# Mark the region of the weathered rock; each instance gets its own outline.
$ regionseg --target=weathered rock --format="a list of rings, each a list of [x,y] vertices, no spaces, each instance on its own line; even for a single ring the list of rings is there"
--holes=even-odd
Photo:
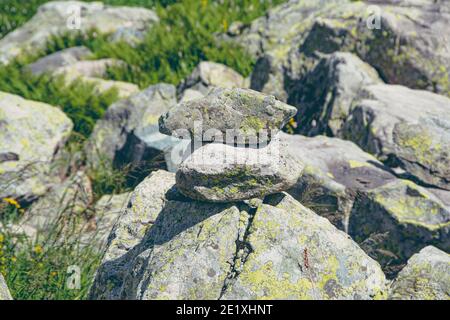
[[[296,109],[277,100],[272,96],[268,96],[249,89],[235,89],[213,88],[205,98],[180,103],[162,116],[159,121],[160,132],[169,135],[181,136],[186,139],[193,136],[194,140],[203,141],[234,141],[234,137],[238,136],[238,141],[245,143],[267,141],[268,137],[267,131],[278,131],[296,113]],[[258,133],[263,133],[264,129],[266,133],[258,137]]]
[[[292,82],[297,81],[318,62],[321,53],[327,54],[338,51],[347,51],[355,53],[378,70],[384,80],[392,84],[400,84],[417,89],[424,89],[450,95],[449,71],[450,67],[450,56],[447,45],[450,41],[450,37],[446,29],[450,22],[450,9],[446,1],[437,3],[432,0],[419,1],[412,4],[407,0],[368,1],[334,0],[310,1],[295,0],[285,3],[271,10],[265,15],[254,22],[237,36],[230,36],[233,40],[249,49],[259,60],[252,78],[252,88],[285,100],[289,99]],[[379,16],[379,29],[377,24]]]
[[[450,251],[450,202],[446,203],[433,194],[432,190],[421,187],[407,180],[399,179],[378,187],[359,195],[350,215],[349,228],[349,234],[368,251],[368,253],[384,266],[394,266],[403,263],[412,255],[425,245],[434,245],[446,251]],[[390,272],[395,273],[395,266]]]
[[[384,297],[385,291],[385,278],[378,264],[364,254],[358,246],[342,232],[335,229],[327,220],[316,215],[286,194],[269,197],[257,209],[244,203],[216,204],[190,201],[179,195],[174,185],[175,175],[158,170],[136,187],[128,207],[121,216],[109,238],[108,248],[93,285],[90,297],[94,299],[260,299],[269,298],[292,299],[310,298],[317,299],[367,299]]]
[[[0,300],[12,300],[12,298],[8,288],[4,279],[1,273],[0,274]]]
[[[397,179],[389,170],[373,156],[363,151],[353,143],[336,138],[330,138],[323,136],[319,136],[311,138],[298,135],[290,135],[282,133],[280,138],[286,145],[287,152],[293,157],[305,164],[303,174],[296,184],[289,192],[296,199],[319,214],[326,217],[337,227],[342,230],[348,231],[348,223],[354,202],[358,194],[385,184]]]
[[[47,72],[52,73],[61,68],[66,67],[75,63],[83,60],[89,57],[92,53],[88,48],[84,47],[73,47],[71,48],[65,49],[54,53],[42,58],[31,64],[27,66],[27,70],[29,70],[32,74],[36,75],[40,75]]]
[[[54,187],[42,197],[33,203],[19,223],[20,229],[31,239],[35,239],[37,236],[44,237],[49,235],[47,234],[55,228],[63,228],[64,222],[79,220],[83,220],[83,214],[85,214],[88,206],[92,204],[93,200],[92,188],[90,180],[83,171],[79,171],[61,184]],[[71,233],[73,230],[69,230]]]
[[[341,136],[356,143],[366,151],[375,155],[384,162],[393,167],[398,166],[406,171],[406,177],[410,176],[423,183],[450,190],[450,98],[423,91],[409,89],[401,86],[381,85],[373,85],[364,88],[351,106],[351,111],[344,124]]]
[[[84,225],[81,231],[82,239],[82,243],[90,246],[94,246],[98,248],[102,251],[106,247],[108,237],[111,232],[121,213],[126,207],[130,197],[130,193],[121,193],[123,194],[111,195],[103,195],[95,204],[94,211],[90,220],[87,224]]]
[[[113,67],[120,67],[125,65],[125,62],[115,59],[102,59],[98,60],[92,60],[78,61],[56,69],[54,72],[56,74],[66,74],[70,77],[74,77],[79,76],[93,78],[102,78],[107,76],[107,72],[108,68]]]
[[[158,118],[176,103],[176,90],[174,86],[166,84],[159,84],[150,87],[110,106],[102,119],[97,122],[86,147],[88,161],[91,166],[98,166],[105,162],[113,163],[117,168],[129,164],[142,170],[156,165],[151,163],[154,158],[162,155],[168,168],[174,171],[182,159],[177,159],[178,149],[182,149],[187,144],[178,139],[161,134],[158,130]]]
[[[43,103],[27,100],[15,95],[0,92],[0,198],[9,197],[30,201],[44,194],[49,187],[60,181],[57,168],[59,152],[70,135],[73,125],[70,119],[61,111],[55,107]]]
[[[224,144],[214,143],[208,144],[194,151],[181,165],[176,175],[177,187],[183,194],[195,200],[217,202],[230,202],[263,197],[269,194],[278,193],[287,190],[297,183],[303,169],[303,164],[286,154],[281,143],[273,141],[267,146],[262,148],[236,147]]]
[[[126,7],[116,7],[106,6],[99,2],[88,3],[79,1],[52,1],[42,5],[38,10],[35,16],[22,26],[4,37],[0,41],[0,62],[8,63],[16,57],[30,50],[34,52],[37,50],[44,49],[48,40],[55,35],[62,35],[69,32],[78,32],[85,34],[94,29],[101,34],[114,34],[120,30],[123,32],[126,30],[139,32],[144,31],[159,21],[157,15],[152,11],[144,8]]]
[[[319,214],[326,217],[337,227],[348,232],[370,256],[379,262],[390,277],[396,273],[409,257],[425,245],[433,244],[446,249],[449,245],[450,201],[450,191],[421,187],[410,181],[397,178],[392,171],[369,154],[365,153],[352,142],[321,136],[310,138],[297,135],[282,134],[282,139],[287,145],[287,151],[294,157],[305,164],[304,172],[296,185],[289,192],[296,199]]]
[[[187,89],[185,90],[184,90],[180,99],[180,103],[192,100],[199,99],[204,97],[204,94],[203,94],[199,91],[191,89]]]
[[[186,78],[180,85],[178,89],[181,92],[187,89],[191,89],[196,90],[205,95],[214,87],[229,88],[244,88],[248,87],[244,78],[238,73],[232,69],[222,64],[208,61],[203,61],[195,68],[191,75]]]
[[[344,122],[348,116],[353,101],[363,87],[381,82],[375,70],[356,56],[350,53],[337,52],[321,59],[316,67],[305,75],[304,79],[296,84],[289,99],[290,104],[298,106],[297,122],[300,133],[307,135],[327,134],[333,136],[338,136]]]
[[[432,246],[428,246],[416,254],[412,256],[407,265],[399,274],[395,281],[393,282],[389,299],[414,300],[450,300],[450,255]]]

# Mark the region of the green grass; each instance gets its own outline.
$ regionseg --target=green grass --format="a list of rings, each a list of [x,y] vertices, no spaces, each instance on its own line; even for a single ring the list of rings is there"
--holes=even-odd
[[[28,57],[21,57],[7,66],[0,66],[0,90],[19,95],[27,99],[42,101],[59,107],[74,121],[75,133],[66,148],[75,160],[71,160],[70,167],[83,166],[82,144],[92,131],[94,124],[104,113],[108,106],[118,99],[117,92],[112,90],[99,95],[94,93],[94,86],[77,81],[67,85],[62,77],[54,78],[47,75],[37,77],[23,71],[24,66],[42,56],[75,45],[87,45],[94,53],[96,58],[118,58],[128,63],[126,68],[109,70],[109,79],[132,82],[144,88],[151,84],[162,82],[177,84],[190,73],[200,61],[208,60],[224,63],[245,76],[249,75],[255,63],[244,49],[234,44],[218,41],[215,34],[223,32],[236,20],[246,24],[265,13],[268,8],[284,1],[280,0],[226,0],[222,1],[194,0],[175,1],[171,0],[103,0],[107,4],[144,6],[155,10],[162,21],[149,31],[143,42],[134,48],[125,43],[110,43],[105,35],[94,37],[92,32],[89,36],[67,35],[51,39],[45,51]],[[80,246],[79,237],[62,237],[56,224],[53,232],[44,239],[33,240],[11,234],[9,229],[1,226],[18,220],[25,210],[0,198],[0,271],[4,274],[14,299],[82,299],[86,297],[96,269],[100,261],[100,255],[92,249]],[[26,22],[46,0],[3,0],[0,9],[0,38],[10,31]],[[90,172],[95,199],[106,193],[117,193],[125,191],[129,174],[126,167],[119,171],[105,165]],[[74,265],[81,267],[81,290],[68,290],[66,283],[69,276],[67,267]]]

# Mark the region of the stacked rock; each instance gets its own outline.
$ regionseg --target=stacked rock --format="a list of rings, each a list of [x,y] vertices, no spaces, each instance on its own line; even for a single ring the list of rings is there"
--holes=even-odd
[[[180,138],[191,139],[192,152],[181,164],[176,174],[176,186],[182,194],[194,200],[214,202],[232,202],[264,197],[265,195],[277,193],[287,190],[295,184],[302,173],[303,165],[283,151],[284,146],[280,141],[277,134],[290,118],[296,115],[296,109],[271,97],[249,89],[236,89],[214,88],[206,97],[180,103],[162,116],[159,121],[160,132]]]

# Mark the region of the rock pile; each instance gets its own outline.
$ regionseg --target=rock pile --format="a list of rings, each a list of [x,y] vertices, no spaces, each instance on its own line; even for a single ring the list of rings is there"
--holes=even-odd
[[[218,202],[231,202],[250,199],[287,190],[296,183],[303,169],[303,165],[284,153],[283,146],[277,137],[278,132],[291,116],[295,116],[295,109],[275,99],[248,89],[231,89],[215,88],[204,98],[181,103],[169,111],[160,118],[160,132],[176,134],[180,132],[189,133],[188,138],[193,138],[194,152],[181,164],[176,176],[177,186],[183,194],[195,200]]]
[[[303,206],[284,191],[293,186],[301,175],[303,164],[281,150],[281,143],[276,135],[259,140],[259,130],[241,130],[246,118],[258,117],[266,128],[276,131],[293,115],[292,108],[274,99],[250,90],[236,89],[214,89],[207,97],[187,103],[182,102],[160,118],[160,129],[164,132],[174,132],[186,127],[190,137],[199,138],[204,135],[195,134],[193,126],[188,120],[205,119],[209,130],[216,123],[221,137],[228,130],[244,134],[237,139],[245,142],[256,141],[256,145],[217,143],[208,138],[197,141],[201,144],[181,165],[176,174],[163,171],[154,172],[135,189],[126,208],[122,213],[109,238],[106,252],[91,291],[91,299],[308,299],[372,299],[386,297],[387,290],[385,277],[378,263],[368,257],[348,235],[338,230],[328,221]],[[185,115],[181,118],[177,117],[179,110]],[[280,146],[280,155],[274,152]]]

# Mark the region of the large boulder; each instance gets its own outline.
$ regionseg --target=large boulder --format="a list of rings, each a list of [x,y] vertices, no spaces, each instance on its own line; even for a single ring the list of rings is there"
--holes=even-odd
[[[20,221],[16,229],[22,231],[29,238],[34,240],[38,236],[42,238],[47,237],[52,230],[56,227],[58,231],[71,232],[74,230],[59,230],[58,228],[64,229],[64,224],[68,224],[75,221],[81,224],[86,223],[86,210],[92,204],[93,200],[92,188],[90,180],[83,171],[79,171],[60,184],[55,186],[44,195],[32,204]]]
[[[390,299],[411,300],[450,300],[450,255],[432,246],[427,246],[418,253],[411,257],[407,265],[399,274],[393,283],[391,288]]]
[[[382,85],[366,86],[354,100],[340,136],[346,139],[353,141],[366,151],[377,156],[381,160],[392,167],[398,167],[405,171],[405,177],[411,178],[428,185],[433,185],[450,191],[450,129],[450,99],[433,93],[417,90],[412,90],[402,86]]]
[[[174,170],[181,161],[177,156],[177,151],[182,152],[186,144],[178,139],[159,133],[158,120],[161,114],[169,110],[176,102],[176,87],[166,84],[157,84],[150,87],[123,100],[118,101],[109,107],[102,119],[97,122],[87,144],[86,149],[89,164],[93,167],[97,167],[106,162],[113,163],[117,168],[130,164],[135,168],[145,169],[156,165],[151,161],[160,155],[168,170]]]
[[[6,283],[4,279],[2,274],[0,272],[0,300],[12,300],[12,298]]]
[[[15,95],[0,92],[0,198],[9,197],[30,201],[44,194],[49,187],[60,181],[57,168],[60,151],[71,133],[73,125],[70,119],[61,111],[57,108],[44,103],[27,100]]]
[[[224,144],[214,143],[208,144],[194,151],[181,165],[176,175],[177,187],[182,193],[191,198],[202,201],[223,202],[232,202],[254,198],[260,198],[266,195],[286,191],[296,183],[303,170],[303,164],[286,155],[282,143],[272,141],[268,146],[259,148],[245,147],[236,147]]]
[[[0,62],[7,63],[18,56],[29,51],[44,50],[47,42],[52,36],[59,35],[63,35],[69,32],[77,32],[85,34],[94,29],[101,34],[105,34],[124,33],[126,30],[138,32],[143,32],[159,21],[157,15],[151,10],[142,8],[130,7],[116,7],[106,6],[100,2],[96,2],[88,3],[80,1],[52,1],[42,5],[36,14],[26,23],[0,40]],[[115,39],[120,39],[120,36],[114,36]],[[79,16],[79,23],[76,21]]]
[[[355,53],[378,70],[382,78],[389,83],[403,85],[417,89],[424,89],[450,95],[449,71],[450,67],[450,56],[447,45],[450,41],[450,37],[446,29],[450,22],[450,8],[447,2],[438,2],[431,0],[417,1],[412,5],[410,1],[403,0],[373,1],[330,0],[314,1],[293,0],[285,3],[271,10],[264,16],[255,20],[251,25],[236,36],[231,36],[232,40],[248,48],[255,56],[259,58],[252,77],[251,88],[273,95],[285,100],[289,99],[292,83],[297,81],[318,62],[321,54],[327,54],[338,51],[347,51]]]
[[[72,65],[77,62],[86,59],[93,54],[88,48],[81,46],[79,47],[74,47],[62,50],[49,55],[42,58],[27,66],[26,69],[30,71],[34,75],[40,75],[44,73],[52,73],[61,68],[67,66]]]
[[[245,79],[238,73],[232,69],[222,64],[208,61],[204,61],[199,64],[187,78],[183,80],[178,89],[181,92],[190,89],[198,91],[205,95],[214,87],[231,88],[244,88],[249,87]]]
[[[269,298],[288,299],[370,299],[386,297],[385,277],[378,264],[366,255],[348,236],[331,225],[327,220],[316,215],[285,193],[267,197],[264,202],[253,205],[243,202],[220,204],[192,201],[180,195],[175,186],[175,175],[162,171],[153,173],[137,187],[109,238],[107,250],[92,287],[90,297],[94,299],[265,299]]]
[[[290,118],[294,116],[296,112],[295,108],[279,101],[275,97],[266,95],[249,89],[239,89],[213,88],[206,97],[180,103],[161,117],[159,123],[160,132],[169,135],[179,136],[205,142],[212,141],[226,141],[231,138],[233,142],[237,135],[240,143],[266,142],[271,132],[275,132],[282,128]]]
[[[298,183],[288,192],[303,204],[331,221],[336,227],[349,233],[367,253],[381,264],[388,276],[394,275],[409,257],[425,245],[433,244],[446,250],[450,249],[449,225],[450,221],[450,191],[421,187],[410,181],[398,178],[392,171],[371,155],[363,151],[352,142],[321,136],[311,138],[298,135],[283,134],[282,139],[287,145],[287,151],[294,157],[306,165]]]
[[[307,72],[302,81],[297,82],[293,87],[289,102],[298,107],[297,121],[298,125],[298,131],[303,134],[308,135],[327,134],[333,136],[337,136],[342,129],[343,123],[349,115],[351,105],[360,90],[366,86],[372,84],[381,83],[377,73],[371,66],[365,63],[356,56],[350,53],[341,52],[337,52],[326,56],[321,59],[315,68]]]

